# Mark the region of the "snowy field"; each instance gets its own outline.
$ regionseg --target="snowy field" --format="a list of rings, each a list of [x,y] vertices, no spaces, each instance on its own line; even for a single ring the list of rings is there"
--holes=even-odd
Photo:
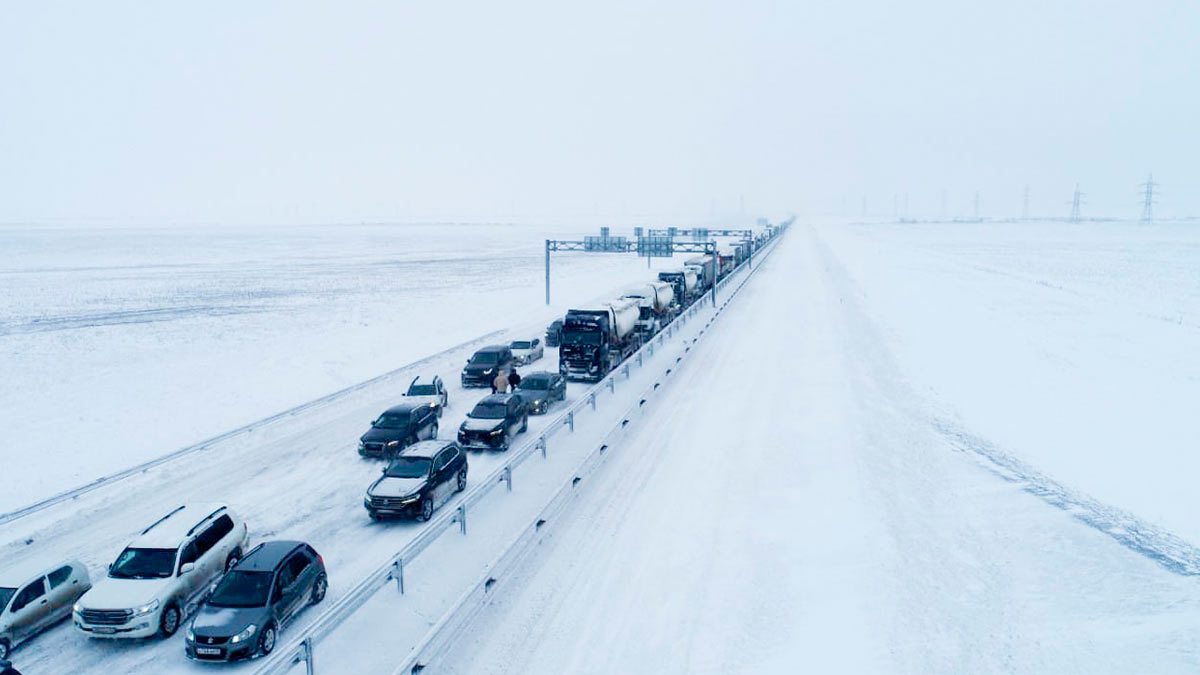
[[[1076,321],[1097,304],[1093,319],[1163,314],[1196,290],[1179,267],[1175,291],[1144,278],[1140,289],[1101,279],[1110,260],[1126,257],[1126,273],[1157,276],[1161,262],[1183,263],[1186,231],[1147,247],[1145,231],[1132,226],[1100,233],[1057,225],[899,228],[892,226],[796,228],[680,372],[654,413],[617,451],[524,575],[466,630],[441,673],[651,673],[1192,673],[1200,669],[1200,592],[1193,576],[1180,574],[1046,501],[1020,480],[1004,480],[948,439],[939,420],[949,417],[979,433],[989,419],[1008,420],[1016,439],[1036,437],[1014,415],[1047,403],[1046,393],[1028,389],[1054,379],[1090,402],[1106,395],[1076,382],[1110,372],[1108,345],[1129,341],[1127,353],[1154,352],[1163,367],[1174,354],[1146,344],[1161,322],[1171,330],[1194,331],[1155,317],[1122,318],[1094,339]],[[1078,487],[1098,489],[1137,478],[1146,497],[1160,484],[1189,481],[1162,465],[1099,461],[1092,449],[1075,443],[1072,458],[1016,442],[1009,450]],[[1148,417],[1093,418],[1115,432],[1106,447],[1115,454],[1127,427],[1158,423],[1181,432],[1191,421],[1160,412]],[[1051,353],[1071,345],[1079,371],[1048,369],[1026,341],[1038,338]],[[1182,437],[1170,448],[1123,448],[1138,458],[1162,462],[1188,445]],[[1196,513],[1190,498],[1160,503],[1183,524]],[[930,370],[918,359],[939,349],[948,363]],[[994,388],[1018,402],[988,411]],[[1043,378],[1017,388],[1012,382],[1041,371]],[[992,382],[1007,367],[1021,371]],[[1181,331],[1176,346],[1194,338]],[[1192,356],[1178,370],[1197,366]]]
[[[539,336],[552,316],[566,307],[651,276],[644,260],[631,257],[557,253],[552,263],[555,307],[544,306],[543,240],[595,234],[597,229],[528,225],[447,225],[156,228],[0,226],[0,368],[6,385],[0,395],[0,462],[19,468],[20,480],[0,491],[0,513],[341,389],[494,330],[523,327]]]

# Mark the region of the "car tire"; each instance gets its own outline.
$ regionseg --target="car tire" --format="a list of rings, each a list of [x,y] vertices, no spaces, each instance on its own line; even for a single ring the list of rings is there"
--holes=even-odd
[[[160,615],[160,624],[159,629],[162,637],[171,637],[178,629],[180,625],[182,617],[178,606],[172,603],[167,606]]]
[[[238,548],[231,552],[226,561],[224,571],[227,573],[239,562],[242,555],[240,548]]]
[[[428,521],[432,518],[433,510],[433,500],[427,496],[420,502],[420,511],[419,518],[423,521]]]
[[[262,656],[267,656],[273,651],[276,641],[276,630],[274,625],[268,624],[263,630],[260,636],[259,643],[259,651]]]
[[[319,604],[326,596],[328,583],[326,574],[321,574],[313,586],[310,598],[311,604]]]
[[[431,434],[430,439],[437,439],[439,430],[439,425],[435,422],[432,426],[431,430]]]
[[[468,471],[465,465],[457,474],[456,492],[461,492],[465,490],[467,483],[467,475]]]
[[[0,659],[7,659],[11,652],[11,646],[10,642],[6,639],[0,638]]]

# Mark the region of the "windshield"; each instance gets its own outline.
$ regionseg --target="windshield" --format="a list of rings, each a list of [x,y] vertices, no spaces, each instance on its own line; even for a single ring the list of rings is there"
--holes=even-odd
[[[384,413],[371,425],[376,428],[387,429],[404,429],[408,424],[408,414],[392,414]]]
[[[478,352],[472,356],[470,363],[475,364],[488,365],[497,363],[498,359],[498,352]]]
[[[2,612],[7,605],[9,601],[14,594],[16,590],[15,588],[0,587],[0,612]]]
[[[528,341],[515,341],[511,343],[511,349],[530,349],[532,344]]]
[[[547,379],[539,378],[526,378],[521,381],[519,385],[519,389],[526,390],[543,391],[549,389],[549,382]]]
[[[392,461],[385,472],[386,477],[399,478],[421,478],[428,474],[431,461],[429,458],[421,457],[400,457]]]
[[[569,332],[563,334],[562,339],[563,344],[572,345],[596,345],[600,344],[600,336],[599,332]]]
[[[409,388],[408,395],[413,396],[431,396],[437,394],[436,388],[432,385],[414,385]]]
[[[109,577],[115,578],[134,579],[169,578],[173,575],[176,549],[161,549],[127,548],[118,557],[116,561],[109,570]]]
[[[502,419],[505,417],[507,408],[505,404],[487,403],[481,403],[476,405],[470,414],[470,417],[486,419]]]
[[[263,607],[267,604],[272,578],[272,573],[263,571],[247,571],[233,570],[226,574],[217,586],[208,600],[208,604],[215,607],[238,608]]]

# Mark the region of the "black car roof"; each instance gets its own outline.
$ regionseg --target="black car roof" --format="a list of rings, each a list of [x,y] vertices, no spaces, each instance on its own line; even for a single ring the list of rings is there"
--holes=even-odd
[[[402,403],[386,409],[385,413],[404,414],[411,413],[412,410],[423,407],[425,407],[429,404],[421,403]]]
[[[522,382],[533,380],[551,380],[558,375],[547,371],[539,371],[527,374],[522,377]]]
[[[507,345],[490,345],[481,348],[476,351],[476,353],[497,352],[505,351],[511,348]]]
[[[513,393],[497,393],[488,395],[479,401],[479,404],[487,403],[506,404],[514,396],[519,396],[519,394]]]
[[[286,540],[277,540],[262,543],[253,549],[237,563],[236,568],[241,571],[274,571],[279,564],[290,554],[299,547],[304,545],[303,542]]]

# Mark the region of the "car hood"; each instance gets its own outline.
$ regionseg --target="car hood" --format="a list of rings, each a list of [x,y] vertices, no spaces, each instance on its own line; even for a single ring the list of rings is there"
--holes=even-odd
[[[424,404],[428,404],[436,407],[441,404],[441,400],[440,396],[434,395],[406,395],[405,400],[413,403]]]
[[[496,368],[496,365],[471,364],[467,364],[464,369],[467,372],[473,374],[483,374]]]
[[[160,579],[121,579],[106,577],[96,583],[79,601],[82,606],[89,609],[111,609],[115,610],[136,608],[150,603],[156,599],[161,599],[176,580],[172,578]]]
[[[542,390],[523,389],[519,390],[522,397],[528,402],[538,402],[548,398],[549,390]]]
[[[408,436],[408,429],[382,429],[373,427],[361,436],[360,440],[363,442],[386,442],[396,440],[402,440]]]
[[[461,425],[461,430],[470,431],[492,431],[502,427],[504,424],[504,419],[494,419],[476,418],[468,417]]]
[[[386,476],[379,479],[368,488],[368,495],[383,497],[404,497],[419,491],[426,482],[426,478],[399,478]]]
[[[251,623],[261,628],[266,622],[269,617],[269,610],[265,607],[237,608],[216,607],[204,605],[197,614],[192,624],[192,630],[197,636],[231,637],[241,632]]]

